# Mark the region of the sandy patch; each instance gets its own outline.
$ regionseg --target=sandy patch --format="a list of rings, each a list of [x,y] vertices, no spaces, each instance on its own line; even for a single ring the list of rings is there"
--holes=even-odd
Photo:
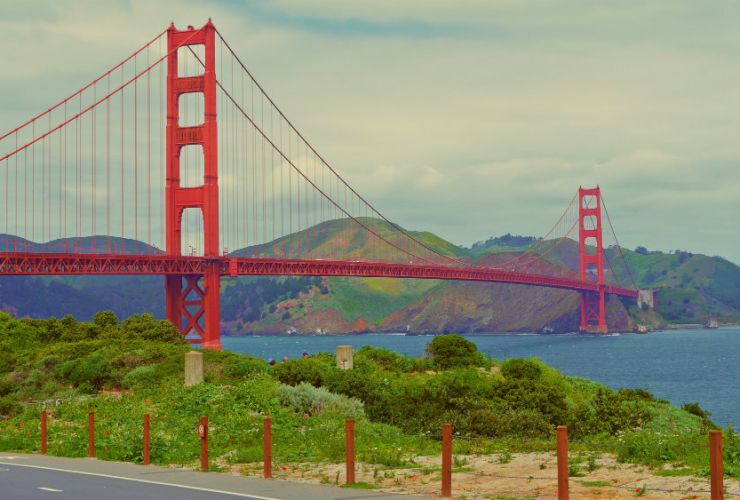
[[[557,499],[556,458],[553,453],[525,453],[509,455],[456,455],[453,476],[453,495],[457,498],[482,499]],[[580,477],[571,477],[569,483],[570,497],[574,499],[622,499],[639,497],[649,499],[709,499],[709,478],[690,476],[669,477],[658,475],[655,471],[643,466],[618,463],[613,456],[603,455],[595,459],[589,472],[587,461],[579,464]],[[357,464],[356,481],[366,483],[381,491],[437,495],[440,490],[440,469],[441,461],[439,457],[417,457],[415,467],[397,468],[361,463]],[[345,481],[345,464],[274,464],[274,477],[299,482],[342,485]],[[262,475],[262,463],[232,465],[230,470],[246,475]],[[726,478],[725,485],[728,494],[740,495],[740,483]]]

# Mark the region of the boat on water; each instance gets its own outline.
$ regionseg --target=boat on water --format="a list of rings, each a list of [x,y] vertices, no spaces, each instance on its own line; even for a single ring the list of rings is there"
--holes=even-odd
[[[648,326],[639,324],[635,326],[634,331],[635,333],[640,334],[645,334],[649,333],[650,330]]]
[[[719,322],[714,318],[710,317],[705,321],[704,326],[705,329],[715,329],[719,328]]]

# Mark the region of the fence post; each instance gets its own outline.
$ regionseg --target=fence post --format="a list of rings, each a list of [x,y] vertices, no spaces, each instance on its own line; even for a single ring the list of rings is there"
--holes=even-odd
[[[144,415],[143,440],[143,465],[150,465],[150,416],[148,413]]]
[[[346,484],[351,485],[355,483],[355,438],[354,419],[347,419],[345,431],[346,435]]]
[[[711,500],[724,500],[723,481],[723,474],[724,476],[723,463],[722,430],[710,430],[709,436],[710,446],[710,479],[711,491],[710,496]]]
[[[40,416],[40,422],[41,444],[41,454],[46,456],[47,452],[47,410],[42,410]]]
[[[89,412],[88,415],[88,458],[95,458],[95,416],[94,412]]]
[[[557,439],[557,459],[558,481],[558,500],[569,500],[569,475],[568,452],[568,432],[566,426],[558,426],[556,431]]]
[[[202,416],[201,421],[198,428],[198,434],[201,440],[200,468],[202,472],[207,472],[209,468],[208,457],[208,416]]]
[[[452,477],[452,425],[448,423],[442,425],[442,473],[441,496],[444,497],[452,497],[452,487],[451,483]]]
[[[272,479],[272,436],[271,417],[265,416],[263,424],[263,477],[266,479]]]

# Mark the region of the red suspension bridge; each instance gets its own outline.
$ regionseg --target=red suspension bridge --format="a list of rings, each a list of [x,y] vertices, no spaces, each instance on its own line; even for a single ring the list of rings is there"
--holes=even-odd
[[[165,276],[167,318],[192,342],[207,348],[220,348],[220,278],[247,275],[302,275],[412,278],[497,282],[567,289],[581,294],[581,330],[607,332],[605,295],[637,298],[635,282],[622,286],[618,279],[631,276],[612,229],[599,188],[580,189],[549,233],[525,251],[484,262],[464,261],[435,247],[391,221],[357,192],[313,147],[273,101],[210,21],[200,29],[177,30],[173,25],[99,77],[57,104],[0,137],[0,193],[4,194],[3,235],[0,239],[0,275],[156,274]],[[566,241],[578,241],[579,259],[577,269],[542,264]],[[604,250],[603,214],[613,237],[623,271],[616,273]]]

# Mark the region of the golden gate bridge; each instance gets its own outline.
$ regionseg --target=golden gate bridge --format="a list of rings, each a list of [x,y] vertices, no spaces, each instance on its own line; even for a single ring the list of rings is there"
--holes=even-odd
[[[638,291],[615,235],[599,188],[580,188],[551,230],[525,251],[482,262],[458,259],[390,220],[356,190],[324,158],[283,113],[210,20],[202,27],[179,30],[173,25],[107,71],[65,99],[0,136],[0,191],[5,197],[0,222],[0,275],[44,275],[149,274],[165,276],[166,316],[192,344],[220,349],[220,279],[247,275],[348,276],[483,281],[568,289],[581,294],[581,331],[606,332],[606,295],[637,298]],[[542,265],[566,241],[578,241],[578,263],[574,267]],[[605,221],[615,244],[622,271],[617,274],[606,253],[603,226]]]

